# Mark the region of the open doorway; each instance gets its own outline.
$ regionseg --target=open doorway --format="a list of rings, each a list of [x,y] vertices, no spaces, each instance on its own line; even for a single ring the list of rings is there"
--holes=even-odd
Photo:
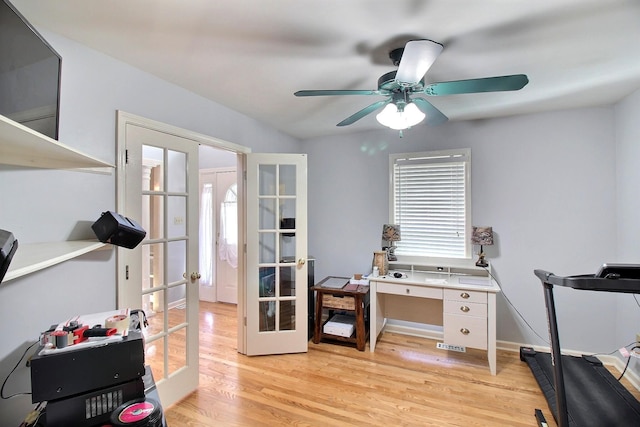
[[[199,154],[200,190],[199,232],[200,251],[199,270],[201,275],[200,282],[200,300],[212,302],[220,302],[238,304],[238,210],[237,157],[235,153],[208,146],[200,146]]]

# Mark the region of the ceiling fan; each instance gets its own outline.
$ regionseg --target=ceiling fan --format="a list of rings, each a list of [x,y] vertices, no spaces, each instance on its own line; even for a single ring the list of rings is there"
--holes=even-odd
[[[527,75],[521,74],[443,82],[425,84],[424,77],[443,49],[442,44],[426,39],[408,41],[404,48],[398,48],[391,51],[388,56],[398,68],[378,78],[378,90],[303,90],[295,92],[294,96],[369,95],[387,96],[386,99],[375,102],[341,121],[337,126],[347,126],[383,107],[385,108],[375,117],[380,123],[393,129],[400,130],[406,129],[419,123],[426,118],[427,125],[437,125],[447,121],[448,117],[425,99],[414,95],[438,96],[499,91],[514,91],[523,88],[529,81]]]

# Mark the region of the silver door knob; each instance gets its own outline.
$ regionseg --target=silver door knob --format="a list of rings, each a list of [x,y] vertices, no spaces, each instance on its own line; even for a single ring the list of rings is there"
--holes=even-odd
[[[192,281],[195,281],[201,278],[201,275],[197,272],[192,272],[190,277]]]
[[[301,266],[305,264],[306,263],[306,259],[305,258],[302,258],[298,259],[298,265]]]

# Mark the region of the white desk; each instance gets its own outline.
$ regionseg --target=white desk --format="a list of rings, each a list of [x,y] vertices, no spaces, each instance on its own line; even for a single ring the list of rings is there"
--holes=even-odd
[[[370,278],[370,351],[374,351],[377,338],[385,326],[387,319],[392,319],[443,326],[443,340],[446,344],[486,350],[491,374],[496,375],[496,294],[501,290],[495,281],[488,277],[420,272],[405,272],[407,278],[396,278],[391,275]]]

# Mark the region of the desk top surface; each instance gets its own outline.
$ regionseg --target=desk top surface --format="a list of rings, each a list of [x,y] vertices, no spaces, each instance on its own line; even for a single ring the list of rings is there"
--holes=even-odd
[[[398,284],[403,284],[430,287],[436,287],[496,293],[500,291],[498,284],[491,277],[460,274],[455,274],[414,271],[399,271],[403,276],[399,278],[394,277],[394,271],[390,271],[387,275],[378,277],[369,277],[369,281]]]
[[[369,291],[369,286],[356,284],[352,285],[349,283],[350,279],[346,277],[328,276],[310,289],[321,292],[328,293],[333,293],[337,295],[346,295],[367,294]],[[335,282],[334,278],[335,279],[344,280],[344,286],[341,288],[331,287],[327,287],[323,286],[324,283],[330,281]]]

